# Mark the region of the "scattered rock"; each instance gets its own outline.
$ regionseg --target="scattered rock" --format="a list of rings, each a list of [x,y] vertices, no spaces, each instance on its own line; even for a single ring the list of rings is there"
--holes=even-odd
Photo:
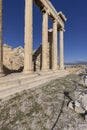
[[[76,99],[75,102],[75,107],[81,107],[80,101],[79,103]]]
[[[85,113],[85,110],[82,108],[81,103],[76,100],[75,101],[75,112],[80,113]]]
[[[70,101],[68,105],[69,108],[73,110],[74,108],[74,102],[72,101]]]
[[[85,110],[82,108],[80,103],[76,100],[74,101],[70,101],[68,105],[68,106],[70,109],[75,110],[76,113],[85,113]]]
[[[87,93],[86,92],[82,92],[79,96],[79,100],[82,105],[87,112]]]
[[[84,115],[85,111],[81,106],[77,107],[76,105],[75,110],[76,113],[81,113],[82,114],[83,113]]]
[[[87,113],[86,115],[87,111],[87,91],[86,90],[84,91],[80,92],[82,91],[78,92],[80,91],[76,92],[75,93],[75,99],[77,100],[73,101],[70,101],[68,105],[69,108],[73,110],[77,113],[82,114],[84,114],[85,118],[85,121],[87,121]]]

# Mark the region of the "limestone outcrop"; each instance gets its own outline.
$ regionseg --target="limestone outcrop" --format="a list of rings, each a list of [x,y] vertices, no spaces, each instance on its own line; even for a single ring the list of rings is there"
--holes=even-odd
[[[17,70],[24,66],[24,49],[20,46],[16,48],[12,48],[12,47],[6,44],[4,44],[3,47],[3,63],[5,67],[11,70]]]

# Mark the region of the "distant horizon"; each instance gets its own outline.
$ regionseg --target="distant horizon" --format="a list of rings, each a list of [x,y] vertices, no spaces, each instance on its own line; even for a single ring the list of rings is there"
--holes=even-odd
[[[81,60],[83,61],[78,60],[76,61],[69,61],[71,62],[67,61],[63,64],[87,64],[87,60]]]

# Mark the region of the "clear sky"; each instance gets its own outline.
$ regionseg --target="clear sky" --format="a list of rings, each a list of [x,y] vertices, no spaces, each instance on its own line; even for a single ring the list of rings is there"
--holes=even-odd
[[[64,13],[67,19],[67,21],[65,25],[65,30],[66,30],[64,34],[64,46],[65,62],[70,62],[74,61],[87,60],[87,0],[50,0],[58,12],[61,11]],[[24,0],[3,0],[3,43],[5,43],[13,47],[16,47],[21,45],[24,46]],[[38,48],[38,47],[41,42],[42,36],[41,38],[42,28],[42,17],[41,13],[39,9],[36,5],[32,5],[34,6],[33,14],[34,20],[33,24],[34,32],[33,30],[34,35],[33,40],[33,47],[34,49]],[[52,26],[52,22],[49,18],[49,28],[53,27]]]

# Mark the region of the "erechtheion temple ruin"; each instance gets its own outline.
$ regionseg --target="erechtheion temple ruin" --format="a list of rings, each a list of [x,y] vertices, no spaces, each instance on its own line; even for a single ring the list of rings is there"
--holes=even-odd
[[[66,20],[66,18],[62,12],[57,12],[51,3],[50,0],[25,0],[25,23],[24,40],[24,50],[25,54],[24,59],[24,67],[23,72],[26,73],[30,73],[35,70],[37,69],[35,67],[36,63],[36,59],[38,54],[39,49],[40,51],[41,55],[40,62],[40,70],[44,72],[50,69],[54,71],[58,70],[57,69],[64,69],[64,40],[63,36],[64,32],[64,24]],[[33,8],[33,1],[39,7],[41,12],[42,12],[42,45],[40,46],[38,51],[35,52],[34,57],[32,51],[34,50],[32,49],[33,43]],[[0,0],[0,72],[2,75],[3,71],[3,57],[2,40],[2,5],[2,0]],[[58,58],[58,52],[57,41],[58,43],[57,35],[58,31],[60,35],[58,36],[60,37],[59,39],[60,49],[59,47],[60,53],[60,58]],[[48,18],[52,18],[51,19],[53,23],[53,28],[49,30],[48,29]],[[59,66],[59,68],[58,67],[58,59],[60,59]]]

